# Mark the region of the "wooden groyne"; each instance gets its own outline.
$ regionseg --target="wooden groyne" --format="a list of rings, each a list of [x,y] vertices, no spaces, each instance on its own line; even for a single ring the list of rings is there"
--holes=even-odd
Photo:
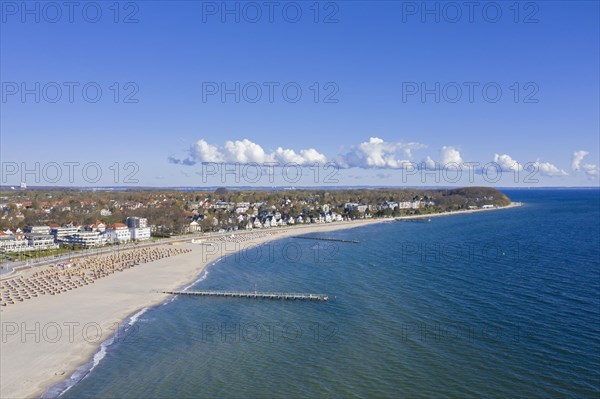
[[[431,222],[431,218],[427,218],[424,217],[420,218],[416,218],[408,219],[396,218],[395,220],[399,222],[404,222],[423,223],[427,223]]]
[[[315,237],[297,236],[293,236],[290,238],[303,239],[315,240],[324,241],[330,241],[348,243],[358,243],[361,241],[353,240],[345,240],[341,239],[325,238]]]
[[[321,294],[284,293],[245,292],[225,291],[161,291],[161,293],[176,295],[201,296],[221,297],[240,298],[259,299],[282,300],[294,300],[317,301],[327,302],[329,298],[327,295]]]

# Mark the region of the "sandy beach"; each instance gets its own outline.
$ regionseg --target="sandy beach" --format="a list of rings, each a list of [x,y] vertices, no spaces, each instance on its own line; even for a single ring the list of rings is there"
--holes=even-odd
[[[76,369],[90,361],[102,343],[114,334],[117,327],[130,316],[142,309],[165,301],[170,295],[157,293],[156,290],[175,290],[195,282],[205,267],[223,256],[233,254],[230,234],[197,239],[195,243],[182,238],[181,242],[161,245],[157,248],[176,248],[189,251],[165,258],[138,265],[129,269],[100,278],[93,283],[56,295],[44,295],[6,306],[1,308],[2,339],[0,343],[0,398],[24,398],[39,397],[50,387],[70,377]],[[395,221],[391,218],[354,221],[234,232],[236,242],[258,244],[295,235],[338,230]],[[521,204],[513,204],[502,208],[468,210],[450,213],[404,217],[403,219],[427,218],[506,209]]]

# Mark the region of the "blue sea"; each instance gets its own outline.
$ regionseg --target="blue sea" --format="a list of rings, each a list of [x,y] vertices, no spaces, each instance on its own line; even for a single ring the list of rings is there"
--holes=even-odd
[[[432,218],[430,223],[395,222],[321,234],[317,236],[361,241],[357,244],[291,239],[285,239],[227,257],[211,265],[189,290],[283,291],[329,294],[330,302],[272,301],[181,296],[136,315],[96,358],[96,365],[84,378],[62,394],[62,398],[528,398],[599,398],[600,390],[600,192],[596,190],[502,190],[513,200],[527,203],[523,207],[492,212]]]

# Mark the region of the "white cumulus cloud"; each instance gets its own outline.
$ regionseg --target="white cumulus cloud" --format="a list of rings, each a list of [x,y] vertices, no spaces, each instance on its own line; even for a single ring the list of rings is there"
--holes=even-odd
[[[442,164],[447,165],[452,163],[460,165],[464,162],[458,149],[454,147],[450,146],[443,146],[440,151],[441,153]]]
[[[592,179],[597,178],[600,174],[599,170],[597,165],[588,163],[582,164],[583,159],[590,153],[584,150],[578,150],[580,151],[575,151],[572,155],[571,169],[574,171],[583,171],[588,178]]]
[[[506,154],[498,155],[500,154],[495,154],[494,157],[493,162],[497,164],[503,172],[519,172],[523,170],[523,166],[518,162],[511,157],[510,155]]]
[[[361,143],[350,151],[340,156],[339,161],[340,166],[349,168],[353,167],[368,168],[385,168],[398,169],[403,167],[406,163],[410,163],[409,159],[413,156],[411,151],[427,147],[423,144],[414,142],[403,143],[405,142],[387,142],[380,138],[376,137],[372,137],[367,141]]]
[[[555,177],[565,176],[568,175],[565,171],[552,164],[548,162],[542,162],[537,161],[532,164],[537,172],[538,171],[542,176]]]
[[[311,164],[318,163],[322,164],[327,162],[327,157],[316,150],[312,148],[305,150],[300,150],[300,154],[297,154],[294,150],[288,149],[284,149],[279,146],[275,152],[275,157],[284,163],[294,163],[303,164],[307,163]]]
[[[301,165],[313,164],[316,162],[323,163],[327,162],[327,157],[316,150],[312,148],[300,150],[297,154],[293,149],[285,149],[281,147],[274,151],[270,152],[265,151],[260,145],[247,139],[231,141],[231,140],[226,141],[223,146],[214,145],[209,143],[203,139],[199,139],[189,150],[189,157],[185,159],[178,159],[173,157],[169,157],[169,162],[176,164],[193,165],[200,162],[225,163],[241,163],[243,164],[254,163],[260,164],[278,162],[283,164],[294,163]]]
[[[201,162],[232,163],[266,163],[277,162],[281,164],[294,163],[301,165],[310,165],[316,163],[323,164],[328,162],[328,157],[314,148],[296,150],[282,147],[278,147],[273,151],[267,151],[258,144],[247,139],[232,141],[226,141],[222,146],[211,144],[201,138],[189,149],[189,157],[182,159],[169,156],[169,162],[176,164],[191,165]],[[351,148],[351,150],[337,157],[337,162],[340,167],[345,168],[357,167],[361,168],[402,169],[412,159],[412,151],[427,147],[423,144],[415,142],[389,142],[377,137],[372,137],[367,141],[363,142]]]
[[[580,164],[584,157],[588,155],[589,153],[590,152],[584,150],[575,151],[572,155],[571,170],[576,171],[580,170]]]
[[[432,170],[436,169],[436,162],[429,156],[427,156],[425,160],[423,162],[424,167],[427,169]]]
[[[247,164],[245,163],[257,163],[274,162],[274,154],[267,154],[260,145],[254,143],[247,139],[242,140],[230,141],[226,141],[224,147],[220,151],[224,156],[226,162]]]
[[[279,163],[280,165],[292,163],[303,165],[324,164],[328,162],[329,158],[314,148],[309,148],[296,150],[279,146],[274,150],[265,150],[262,146],[247,139],[237,140],[227,140],[221,145],[208,143],[205,139],[200,139],[189,148],[189,156],[183,159],[169,157],[169,162],[184,165],[192,165],[203,162],[220,163],[239,163],[246,164],[251,163],[264,164]],[[381,169],[406,169],[417,165],[412,161],[413,151],[426,148],[426,145],[416,142],[394,142],[386,141],[378,137],[370,137],[369,140],[360,143],[336,158],[338,166],[346,168]],[[457,166],[461,168],[471,167],[469,163],[465,163],[459,148],[454,146],[442,146],[439,151],[439,161],[429,156],[423,159],[419,167],[430,170]],[[600,174],[597,164],[583,163],[583,159],[588,155],[587,151],[580,150],[573,153],[571,168],[575,171],[580,171],[590,178],[597,178]],[[520,172],[526,167],[507,154],[495,153],[493,160],[503,172]],[[551,163],[538,161],[526,164],[533,166],[539,175],[551,177],[566,176],[566,172]]]
[[[208,144],[205,140],[199,139],[192,148],[191,152],[194,158],[199,159],[205,162],[224,162],[224,158],[219,149],[215,146]]]
[[[440,153],[441,161],[434,160],[431,156],[427,156],[421,163],[421,167],[428,170],[434,170],[448,168],[462,168],[464,164],[464,161],[460,152],[456,147],[450,146],[441,146]]]
[[[600,175],[599,170],[597,165],[593,164],[582,164],[581,168],[586,174],[589,178],[596,178]]]

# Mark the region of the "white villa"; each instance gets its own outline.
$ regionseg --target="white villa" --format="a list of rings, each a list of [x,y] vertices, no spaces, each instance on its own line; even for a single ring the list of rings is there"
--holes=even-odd
[[[201,228],[198,222],[194,220],[195,221],[190,222],[189,225],[188,229],[190,233],[193,233],[201,231]]]
[[[109,242],[118,243],[129,242],[131,239],[131,233],[129,229],[126,224],[120,223],[116,223],[109,226],[106,231],[107,236]]]
[[[0,231],[0,249],[1,249],[7,252],[15,252],[27,250],[28,242],[22,235],[16,235],[11,233]]]

